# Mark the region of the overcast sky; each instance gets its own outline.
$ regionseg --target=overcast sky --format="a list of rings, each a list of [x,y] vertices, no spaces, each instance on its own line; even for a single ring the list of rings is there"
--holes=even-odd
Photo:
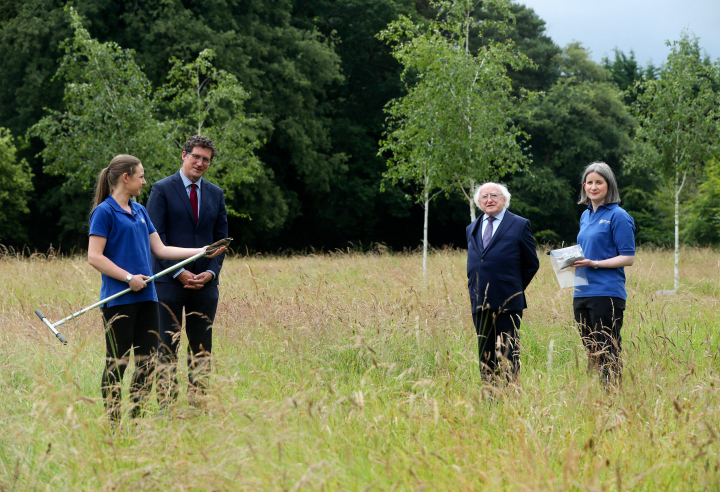
[[[579,41],[592,51],[592,58],[599,62],[604,55],[612,58],[615,46],[628,55],[632,48],[640,65],[644,66],[651,60],[657,66],[664,63],[669,52],[664,40],[678,40],[682,29],[687,28],[691,34],[699,38],[699,44],[714,61],[720,58],[720,0],[514,0],[531,8],[546,22],[547,34],[561,47],[574,40]]]

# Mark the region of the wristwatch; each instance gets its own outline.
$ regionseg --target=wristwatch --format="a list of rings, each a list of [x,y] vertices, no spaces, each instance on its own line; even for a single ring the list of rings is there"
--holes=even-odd
[[[125,279],[126,283],[128,283],[128,285],[131,280],[132,280],[133,276],[132,274],[127,274],[126,278]]]
[[[599,268],[599,261],[596,260],[595,263],[594,267],[592,268],[597,269]]]

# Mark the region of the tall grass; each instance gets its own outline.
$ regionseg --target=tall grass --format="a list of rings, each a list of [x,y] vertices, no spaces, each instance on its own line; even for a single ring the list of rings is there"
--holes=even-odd
[[[62,347],[32,313],[38,307],[54,321],[96,300],[100,279],[83,258],[6,257],[0,261],[0,413],[0,490],[423,490],[717,490],[720,483],[720,405],[718,293],[720,254],[711,250],[686,249],[680,271],[685,282],[678,296],[658,297],[654,292],[672,286],[672,257],[667,251],[644,249],[627,271],[629,296],[623,332],[625,375],[621,390],[606,392],[586,367],[586,357],[572,321],[571,292],[558,290],[546,256],[531,287],[521,333],[522,369],[518,383],[501,390],[493,400],[484,399],[466,284],[464,251],[438,251],[429,258],[428,282],[423,284],[420,258],[414,255],[346,254],[300,257],[237,257],[226,260],[221,280],[221,297],[214,332],[213,376],[203,412],[188,405],[184,391],[175,409],[161,418],[153,401],[149,408],[155,416],[133,420],[126,417],[117,431],[112,432],[99,395],[105,345],[98,311],[61,326],[70,344]]]

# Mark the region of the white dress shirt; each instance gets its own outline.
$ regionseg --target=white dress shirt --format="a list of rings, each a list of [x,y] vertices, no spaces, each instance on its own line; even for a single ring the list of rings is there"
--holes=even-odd
[[[198,219],[200,215],[201,191],[203,178],[198,179],[198,181],[194,183],[188,178],[184,174],[181,169],[179,173],[185,187],[189,199],[191,191],[191,184],[196,184],[197,186],[196,192],[198,204]],[[175,278],[186,269],[180,268],[172,277]],[[215,273],[208,269],[207,272],[212,273],[213,279],[216,277]]]
[[[507,208],[503,208],[501,212],[500,212],[495,216],[495,220],[492,223],[492,237],[498,229],[500,223],[504,217],[505,212]],[[488,220],[489,216],[487,214],[483,214],[482,223],[482,228],[480,238],[484,237],[485,229],[488,224]]]

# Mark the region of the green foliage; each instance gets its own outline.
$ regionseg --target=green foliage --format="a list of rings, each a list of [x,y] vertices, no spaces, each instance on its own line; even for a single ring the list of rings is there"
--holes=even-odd
[[[531,63],[525,56],[516,52],[513,43],[490,41],[475,53],[469,51],[471,27],[481,35],[485,24],[502,33],[509,20],[478,22],[473,15],[477,4],[465,0],[456,2],[438,2],[434,4],[442,15],[422,27],[404,16],[380,34],[381,38],[395,44],[394,55],[403,66],[403,79],[409,88],[406,95],[390,102],[386,109],[388,116],[386,138],[380,142],[380,152],[389,156],[386,178],[393,182],[403,181],[418,183],[422,187],[415,199],[427,201],[427,191],[434,189],[436,194],[458,185],[462,190],[470,182],[497,178],[520,169],[525,160],[517,141],[525,135],[510,119],[514,111],[511,82],[507,74],[507,65],[517,70]],[[490,2],[498,10],[507,9],[508,3]]]
[[[718,150],[718,120],[720,116],[718,94],[712,89],[718,78],[720,66],[713,66],[702,61],[697,40],[691,40],[687,33],[683,32],[680,40],[672,43],[671,52],[659,80],[648,80],[636,83],[633,92],[637,97],[632,109],[639,119],[640,125],[635,136],[635,152],[629,156],[627,161],[630,168],[650,168],[664,178],[667,185],[672,191],[675,205],[675,263],[674,289],[679,289],[680,207],[680,195],[689,173],[714,156]]]
[[[27,235],[21,224],[22,217],[29,212],[28,205],[33,188],[32,181],[33,175],[28,164],[24,159],[18,160],[12,136],[9,130],[0,127],[0,243],[19,243],[27,240]]]
[[[621,100],[619,89],[609,80],[609,73],[601,66],[591,60],[587,51],[578,43],[572,43],[565,47],[557,62],[560,72],[558,80],[545,96],[529,105],[520,117],[520,124],[532,135],[531,148],[533,167],[512,179],[512,188],[516,194],[512,202],[513,210],[530,219],[538,240],[555,243],[561,241],[574,242],[579,226],[579,217],[584,208],[575,204],[579,193],[582,170],[591,162],[602,160],[609,164],[619,176],[621,170],[620,161],[631,149],[632,143],[629,135],[636,124]]]
[[[687,201],[685,209],[687,218],[682,233],[684,242],[692,244],[707,245],[720,245],[720,162],[713,158],[704,167],[702,180],[697,188],[696,192],[692,194],[692,199]]]
[[[230,208],[253,219],[230,218],[237,241],[261,250],[315,246],[344,247],[349,240],[367,243],[380,240],[399,248],[417,244],[415,229],[421,210],[403,197],[414,191],[407,184],[386,182],[384,194],[379,187],[388,162],[376,152],[384,131],[386,102],[400,97],[418,81],[416,71],[401,79],[403,68],[392,55],[388,42],[374,36],[402,15],[426,29],[434,22],[449,22],[454,14],[444,6],[411,0],[226,0],[215,2],[86,0],[74,3],[92,40],[134,50],[129,58],[143,77],[149,98],[123,102],[127,117],[137,116],[137,124],[125,129],[132,135],[148,121],[140,117],[152,106],[152,119],[161,123],[177,120],[178,108],[169,108],[170,99],[158,97],[178,59],[193,64],[201,55],[219,71],[236,77],[248,97],[242,101],[247,111],[234,113],[250,121],[235,132],[224,102],[216,105],[202,131],[222,126],[246,142],[260,142],[250,154],[233,150],[233,142],[219,143],[218,165],[208,177],[226,180]],[[665,77],[657,66],[639,67],[632,53],[615,52],[601,64],[605,71],[561,51],[546,34],[544,21],[525,5],[496,2],[466,3],[472,10],[467,47],[473,57],[494,44],[510,42],[535,64],[518,68],[505,64],[515,98],[522,96],[522,89],[546,92],[549,101],[532,103],[528,109],[541,112],[535,119],[526,112],[514,121],[533,136],[525,153],[535,161],[529,172],[512,176],[513,209],[530,217],[537,237],[550,241],[574,240],[580,208],[574,205],[578,170],[592,160],[604,159],[616,170],[624,206],[636,220],[638,242],[668,243],[667,183],[649,168],[624,170],[619,157],[626,154],[626,141],[611,132],[612,118],[618,119],[617,131],[632,134],[623,117],[612,116],[617,108],[604,84],[622,89],[643,77],[648,80]],[[52,109],[58,115],[69,114],[65,102],[65,77],[56,76],[73,30],[62,0],[0,0],[0,121],[15,135],[22,135]],[[61,239],[65,246],[85,243],[86,209],[90,201],[92,180],[79,182],[42,172],[45,166],[60,166],[60,162],[43,161],[43,141],[33,137],[18,149],[18,160],[25,158],[35,176],[33,182],[38,199],[28,202],[33,227],[22,222],[33,245],[42,248]],[[176,126],[166,125],[145,159],[150,172],[177,169],[177,145],[188,132],[197,133],[197,121],[184,120]],[[467,205],[443,196],[433,212],[434,242],[462,244]],[[81,103],[83,90],[91,91],[96,80],[91,78],[75,89]],[[568,77],[590,84],[568,91]],[[637,94],[631,90],[623,94],[626,104],[633,103]],[[255,172],[252,154],[265,164],[260,173]],[[183,85],[184,91],[201,84],[200,77]],[[221,171],[224,158],[232,158],[231,171]],[[434,105],[438,112],[450,104],[449,98]],[[455,33],[445,32],[459,46],[464,44]],[[105,140],[90,150],[102,155]],[[717,92],[720,81],[714,78],[710,86]],[[698,187],[707,175],[699,171]],[[713,64],[699,56],[706,69]]]
[[[52,110],[29,131],[30,135],[42,138],[46,144],[42,154],[48,172],[67,177],[65,193],[80,186],[84,189],[92,188],[99,172],[117,154],[133,154],[145,163],[145,176],[149,184],[177,171],[181,146],[189,135],[204,134],[216,140],[220,150],[207,176],[226,190],[230,200],[238,186],[251,180],[263,171],[253,151],[259,146],[255,120],[245,117],[243,104],[249,96],[234,76],[212,66],[213,51],[203,51],[195,61],[189,63],[173,60],[167,84],[155,92],[135,60],[132,50],[125,50],[113,42],[102,43],[91,37],[74,10],[70,9],[71,23],[76,35],[65,43],[66,52],[57,75],[66,81],[64,112]],[[83,215],[66,214],[66,232],[84,227]]]
[[[248,113],[258,114],[266,143],[258,152],[260,159],[275,171],[276,183],[263,181],[288,192],[284,197],[285,213],[297,193],[307,190],[328,190],[329,180],[343,165],[346,156],[332,151],[330,109],[326,101],[326,92],[329,86],[343,81],[339,68],[340,61],[334,49],[334,40],[313,28],[303,29],[293,26],[293,2],[289,0],[231,0],[220,2],[193,3],[171,0],[166,2],[135,2],[117,7],[115,15],[124,23],[125,29],[115,30],[109,22],[107,26],[116,41],[137,51],[139,63],[148,68],[148,75],[155,85],[160,85],[169,69],[168,60],[170,56],[185,60],[195,58],[203,49],[212,48],[216,54],[216,64],[235,76],[250,94],[247,104]],[[279,196],[275,191],[263,191],[264,195]],[[242,211],[243,202],[237,202],[236,207]],[[269,210],[275,206],[271,203],[265,203]],[[298,209],[287,218],[292,220]]]
[[[533,91],[542,91],[547,90],[558,80],[558,57],[562,50],[545,33],[545,22],[530,8],[525,5],[511,2],[509,11],[513,20],[502,31],[491,28],[484,30],[482,38],[474,40],[479,44],[486,39],[501,41],[508,39],[514,43],[519,51],[533,61],[519,70],[508,66],[508,73],[512,81],[515,92],[519,95],[522,90]],[[480,11],[478,16],[481,20],[487,17],[494,20],[502,20],[502,12],[489,11]]]
[[[388,101],[402,95],[404,90],[400,76],[401,66],[392,56],[388,45],[375,35],[404,14],[420,21],[414,0],[317,0],[296,6],[296,13],[293,17],[294,24],[306,30],[317,28],[326,36],[339,40],[333,46],[340,59],[344,82],[333,84],[329,95],[332,111],[331,140],[333,150],[348,156],[343,166],[331,175],[328,191],[314,190],[310,193],[299,193],[298,197],[302,202],[302,214],[293,221],[283,242],[289,246],[302,248],[309,244],[323,245],[328,249],[347,247],[347,241],[367,243],[380,240],[393,244],[404,244],[413,234],[407,232],[412,202],[406,200],[404,190],[387,182],[383,193],[378,186],[387,167],[385,159],[377,155],[378,141],[381,137],[385,118],[383,108]]]
[[[309,26],[290,0],[199,2],[164,1],[110,2],[103,0],[86,0],[76,5],[91,36],[101,42],[112,41],[125,48],[135,49],[134,58],[154,87],[163,86],[172,67],[170,58],[192,61],[206,48],[216,52],[215,66],[235,75],[251,96],[246,103],[247,112],[257,116],[262,146],[255,152],[267,166],[262,178],[247,184],[229,205],[239,212],[252,213],[253,220],[236,223],[239,240],[267,246],[270,238],[302,213],[304,204],[320,190],[329,192],[330,180],[342,170],[346,157],[343,151],[334,151],[331,136],[334,127],[330,118],[334,110],[328,92],[332,85],[343,82],[331,32],[326,36]],[[60,42],[74,34],[61,0],[28,0],[23,2],[1,1],[3,20],[0,29],[0,73],[0,118],[17,134],[22,134],[46,114],[45,107],[63,112],[63,79],[54,76],[63,53],[59,48]],[[62,180],[41,174],[44,162],[33,157],[43,149],[41,140],[32,139],[26,154],[37,175],[41,194],[68,193],[55,188]],[[54,240],[61,215],[53,208],[43,211],[39,202],[34,204],[36,215],[46,221],[45,234],[36,234],[40,244]],[[79,199],[68,194],[67,200]],[[307,26],[297,27],[301,20]]]
[[[653,244],[663,246],[668,246],[672,244],[673,212],[672,193],[657,174],[650,169],[642,168],[622,168],[622,173],[616,176],[622,201],[621,206],[633,217],[636,227],[635,240],[637,244]]]
[[[611,79],[621,90],[625,91],[635,85],[635,82],[641,80],[644,74],[642,69],[638,65],[633,51],[631,50],[629,56],[625,54],[617,48],[614,51],[614,59],[611,61],[606,57],[602,59],[603,66],[611,75]]]
[[[671,52],[659,79],[638,81],[632,91],[638,96],[631,109],[640,122],[635,138],[635,152],[627,159],[630,166],[651,167],[667,180],[675,182],[675,188],[678,194],[682,186],[681,176],[711,158],[717,147],[718,124],[718,96],[711,87],[717,77],[717,67],[709,66],[701,61],[699,43],[690,39],[687,33],[683,33],[680,40],[672,43]]]
[[[70,13],[74,36],[63,44],[66,52],[58,71],[58,77],[66,82],[64,94],[65,111],[52,110],[29,130],[29,135],[43,139],[45,146],[41,154],[46,164],[45,172],[61,175],[86,187],[93,187],[99,173],[116,154],[133,154],[146,164],[148,181],[153,182],[169,170],[171,147],[165,137],[167,133],[165,125],[155,119],[156,108],[153,102],[151,85],[133,58],[133,53],[113,43],[102,43],[92,38],[84,27],[78,14],[71,8]]]
[[[218,152],[207,175],[226,190],[226,199],[231,202],[238,187],[245,183],[253,182],[255,177],[263,172],[261,164],[253,152],[260,146],[256,119],[247,117],[244,112],[244,105],[249,96],[235,76],[213,66],[212,61],[216,54],[207,48],[192,62],[186,63],[177,59],[172,59],[172,67],[168,75],[168,83],[157,91],[155,105],[174,117],[164,122],[169,128],[177,149],[181,149],[187,137],[194,134],[208,136],[215,142]],[[177,165],[177,150],[170,155],[172,164]]]
[[[53,78],[58,68],[57,61],[62,57],[61,42],[72,34],[67,14],[63,12],[60,0],[0,0],[0,74],[0,120],[14,135],[21,135],[43,116],[45,107],[61,109],[63,85],[61,80]]]

